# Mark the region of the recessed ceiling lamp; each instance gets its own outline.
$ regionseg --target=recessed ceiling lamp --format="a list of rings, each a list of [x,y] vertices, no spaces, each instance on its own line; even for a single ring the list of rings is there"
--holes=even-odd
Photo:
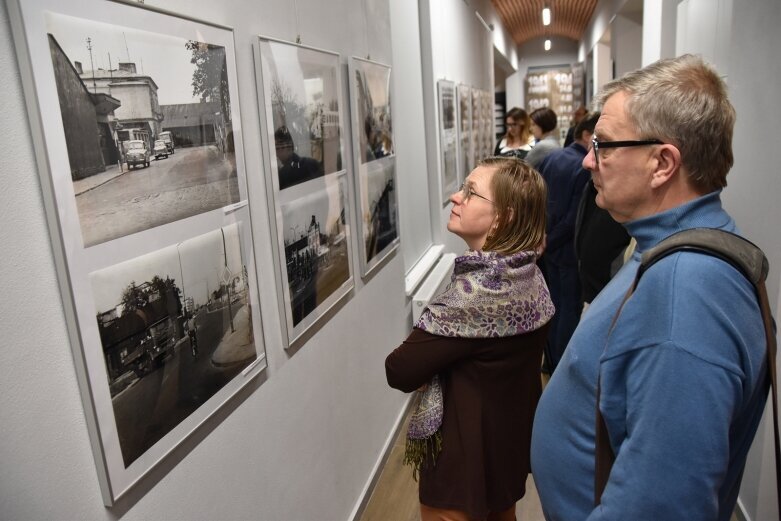
[[[546,5],[543,9],[542,12],[542,17],[543,25],[546,26],[550,25],[551,21],[551,12],[550,8]]]
[[[544,43],[544,47],[545,51],[549,51],[551,48],[551,41],[550,39],[546,39]]]

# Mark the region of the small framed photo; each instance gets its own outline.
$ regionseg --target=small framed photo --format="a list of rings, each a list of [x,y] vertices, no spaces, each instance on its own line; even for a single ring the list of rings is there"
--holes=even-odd
[[[452,81],[444,80],[438,80],[438,89],[439,126],[440,140],[440,170],[443,206],[448,205],[450,195],[458,189],[459,184],[457,165],[458,161],[456,111],[455,98],[455,85]]]
[[[356,174],[357,214],[359,218],[358,232],[360,248],[361,274],[366,277],[389,257],[399,244],[398,206],[396,192],[395,160],[391,108],[391,70],[389,66],[361,58],[351,57],[348,65],[352,119],[354,159]]]
[[[459,148],[458,160],[459,180],[463,182],[475,166],[474,157],[472,103],[471,87],[464,84],[458,84],[456,94],[457,94],[458,118],[458,150]]]
[[[208,421],[266,367],[243,149],[232,30],[137,4],[103,1],[11,0],[8,4],[19,59],[64,308],[103,499],[108,507],[146,476],[197,429],[206,429]]]
[[[267,176],[270,216],[276,230],[275,253],[280,310],[287,347],[291,347],[326,320],[328,311],[346,298],[354,286],[351,244],[351,195],[343,153],[343,100],[339,55],[331,52],[259,36],[255,48],[260,113],[265,126],[267,143],[274,152],[270,158],[272,176]]]

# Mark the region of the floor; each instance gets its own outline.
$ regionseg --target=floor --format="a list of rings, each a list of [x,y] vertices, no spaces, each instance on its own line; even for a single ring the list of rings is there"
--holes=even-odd
[[[366,507],[359,521],[420,521],[417,489],[417,484],[412,478],[411,468],[402,464],[407,424],[409,417],[407,417],[394,442],[389,456]],[[517,503],[516,514],[518,521],[544,521],[539,499],[530,474],[527,483],[527,491],[525,497]]]
[[[417,484],[412,478],[412,473],[410,468],[402,464],[405,437],[409,413],[395,440],[383,469],[359,521],[420,521],[417,488]],[[545,521],[537,492],[531,475],[527,479],[526,495],[517,503],[516,512],[517,521]],[[738,517],[734,513],[730,521],[738,521]],[[547,383],[547,378],[543,375],[543,384]]]

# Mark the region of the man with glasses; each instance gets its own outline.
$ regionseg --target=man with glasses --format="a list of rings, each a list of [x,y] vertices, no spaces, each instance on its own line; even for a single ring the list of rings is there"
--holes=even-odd
[[[720,76],[699,58],[687,55],[660,61],[606,84],[595,100],[602,110],[584,166],[590,170],[597,192],[596,201],[637,240],[637,252],[589,305],[542,397],[535,416],[532,447],[532,468],[546,518],[558,520],[729,520],[735,505],[747,454],[762,414],[767,395],[764,326],[751,283],[727,263],[711,256],[686,252],[675,253],[659,261],[644,274],[631,297],[621,304],[639,266],[641,254],[675,232],[701,227],[738,232],[735,223],[721,206],[720,195],[733,162],[732,139],[735,114]],[[597,397],[615,459],[599,505],[595,506],[595,441]]]

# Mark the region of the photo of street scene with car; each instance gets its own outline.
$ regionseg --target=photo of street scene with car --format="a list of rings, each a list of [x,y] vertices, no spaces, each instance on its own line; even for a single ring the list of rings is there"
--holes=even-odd
[[[290,307],[289,311],[293,328],[311,314],[350,279],[349,238],[346,222],[346,182],[344,174],[327,177],[325,184],[321,179],[309,182],[320,186],[319,190],[301,190],[305,195],[294,199],[282,205],[282,220],[286,270]]]
[[[91,246],[235,203],[242,199],[238,183],[225,47],[217,45],[47,12],[46,23],[73,185],[84,246]]]
[[[253,329],[247,270],[241,243],[241,224],[234,224],[151,253],[90,274],[97,321],[120,446],[126,467],[201,406],[257,358]]]

